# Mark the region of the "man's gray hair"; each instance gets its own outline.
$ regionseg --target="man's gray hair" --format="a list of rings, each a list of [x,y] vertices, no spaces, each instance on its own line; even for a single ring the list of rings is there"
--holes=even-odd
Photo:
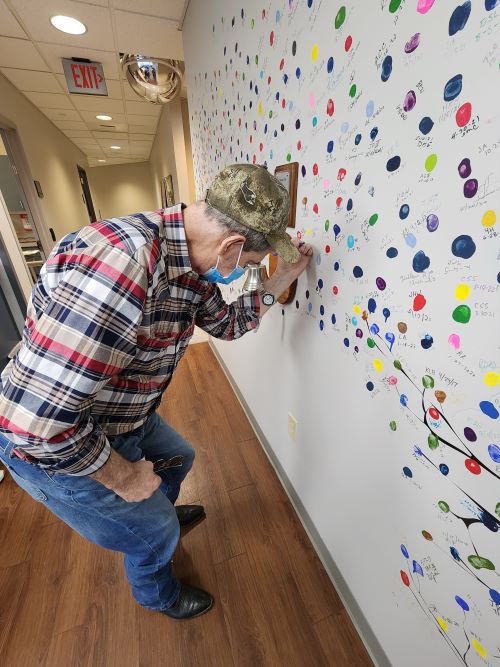
[[[234,220],[225,214],[221,212],[206,202],[205,214],[209,217],[216,220],[223,228],[232,233],[244,236],[246,240],[243,247],[243,251],[248,252],[256,252],[271,251],[272,249],[265,237],[263,233],[249,228]]]

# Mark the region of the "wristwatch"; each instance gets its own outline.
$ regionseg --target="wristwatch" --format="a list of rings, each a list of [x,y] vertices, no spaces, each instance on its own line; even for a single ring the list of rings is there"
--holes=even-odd
[[[273,294],[272,294],[268,292],[264,292],[266,293],[262,294],[261,299],[264,305],[268,306],[272,306],[275,302],[276,300]]]

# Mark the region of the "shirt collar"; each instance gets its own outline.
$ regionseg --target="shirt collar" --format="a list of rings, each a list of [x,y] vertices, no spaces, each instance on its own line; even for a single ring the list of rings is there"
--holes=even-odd
[[[171,207],[163,209],[160,213],[163,221],[162,231],[167,245],[167,275],[169,281],[177,278],[182,275],[192,271],[184,225],[183,211],[186,207],[186,204],[178,204]]]

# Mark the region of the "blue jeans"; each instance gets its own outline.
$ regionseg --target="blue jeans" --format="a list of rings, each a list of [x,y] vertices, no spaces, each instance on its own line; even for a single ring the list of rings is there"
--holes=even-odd
[[[181,532],[174,505],[179,493],[181,483],[191,468],[195,453],[190,445],[155,413],[139,429],[110,439],[112,447],[129,461],[138,461],[143,457],[152,461],[177,455],[185,457],[182,466],[161,472],[162,482],[159,488],[149,499],[139,502],[127,502],[113,492],[91,478],[58,474],[17,458],[12,452],[13,444],[0,433],[0,458],[10,472],[17,484],[85,538],[103,547],[124,553],[125,570],[135,598],[140,605],[153,610],[165,610],[176,601],[181,586],[171,573],[171,561]]]

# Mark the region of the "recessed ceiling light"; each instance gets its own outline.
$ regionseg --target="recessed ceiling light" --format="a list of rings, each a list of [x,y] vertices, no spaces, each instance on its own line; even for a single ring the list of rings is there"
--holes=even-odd
[[[99,162],[103,163],[107,161],[104,159],[98,159],[98,163]]]
[[[120,150],[121,148],[121,146],[115,145],[111,145],[110,148],[114,150]]]
[[[87,30],[86,26],[80,21],[72,17],[61,15],[56,15],[51,17],[50,22],[52,26],[61,31],[70,34],[75,35],[79,35],[84,34]]]
[[[108,115],[100,114],[98,115],[96,115],[96,119],[98,119],[104,121],[112,120],[112,117]]]

